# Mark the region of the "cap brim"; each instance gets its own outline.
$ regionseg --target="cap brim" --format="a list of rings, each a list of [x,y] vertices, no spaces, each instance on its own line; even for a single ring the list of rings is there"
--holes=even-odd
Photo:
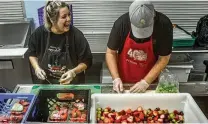
[[[131,25],[132,32],[134,36],[134,37],[142,39],[140,38],[146,38],[152,35],[153,31],[153,24],[148,27],[144,28],[138,28],[132,24]]]

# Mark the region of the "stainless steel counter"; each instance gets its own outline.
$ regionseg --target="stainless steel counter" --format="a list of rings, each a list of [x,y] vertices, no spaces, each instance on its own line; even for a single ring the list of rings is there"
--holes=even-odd
[[[208,96],[208,82],[190,82],[186,83],[180,83],[179,88],[181,93],[189,93],[193,96]],[[30,93],[31,90],[34,85],[32,84],[18,84],[14,90],[13,92],[18,93]],[[104,84],[99,84],[101,86],[101,92],[104,93],[115,93],[112,89],[113,86],[112,83],[106,83]],[[149,88],[149,90],[155,90],[155,89],[157,85],[158,84],[151,84]],[[124,89],[129,89],[132,85],[133,84],[124,84]],[[88,84],[91,85],[95,85],[95,84]],[[98,85],[97,83],[96,86],[97,85]]]
[[[208,119],[208,87],[208,82],[189,82],[187,83],[180,83],[180,92],[183,93],[190,93],[193,97],[196,102]],[[32,84],[18,84],[14,90],[13,92],[16,93],[30,93],[34,85]],[[112,89],[112,83],[107,83],[109,84],[100,84],[101,88],[101,92],[104,93],[115,93]],[[157,84],[152,84],[149,89],[150,90],[154,90],[156,88]],[[126,89],[130,89],[128,88],[132,86],[131,84],[125,84],[124,87]],[[89,84],[92,85],[94,84]],[[59,86],[61,85],[56,85]],[[98,85],[97,83],[96,85]]]

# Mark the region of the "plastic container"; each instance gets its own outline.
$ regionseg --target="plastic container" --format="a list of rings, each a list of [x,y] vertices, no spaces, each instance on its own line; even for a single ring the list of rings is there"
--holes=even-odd
[[[35,123],[33,122],[40,123],[45,123],[50,122],[49,120],[49,116],[51,111],[51,107],[58,104],[59,103],[63,103],[63,102],[69,105],[70,105],[71,102],[75,102],[73,101],[79,99],[84,99],[84,103],[86,104],[87,115],[87,119],[86,123],[88,123],[90,120],[90,103],[91,99],[90,99],[91,94],[90,90],[85,89],[75,90],[68,89],[63,90],[45,89],[40,89],[36,99],[35,104],[32,108],[26,121],[30,123]],[[59,93],[73,93],[74,95],[74,100],[64,100],[64,101],[57,98],[57,94]],[[57,122],[60,123],[68,123],[70,118],[71,118],[70,114],[68,112],[68,116],[66,121],[62,122]],[[69,112],[71,109],[69,106],[68,108]],[[54,121],[53,123],[55,123]]]
[[[173,27],[173,47],[190,47],[194,45],[195,41],[195,37],[193,36],[188,32],[181,27],[177,25],[176,25],[174,26]]]
[[[184,114],[185,123],[208,123],[207,119],[190,94],[186,93],[173,93],[169,94],[152,93],[148,94],[94,94],[93,93],[92,98],[91,119],[92,123],[96,123],[96,109],[99,107],[105,108],[106,107],[110,107],[116,110],[116,111],[120,111],[124,109],[129,109],[129,108],[133,110],[137,109],[138,106],[142,106],[145,109],[151,108],[153,109],[158,107],[162,109],[167,109],[170,111],[177,110],[181,110],[185,113]]]
[[[172,73],[167,69],[164,69],[162,73],[161,73],[159,78],[159,82],[156,89],[156,93],[178,93],[179,91],[179,84],[177,76]]]
[[[4,115],[9,116],[11,115],[11,109],[15,103],[19,102],[21,100],[27,100],[30,104],[29,103],[28,108],[26,112],[24,113],[23,118],[21,122],[21,123],[25,123],[25,121],[29,113],[30,109],[31,109],[33,104],[34,104],[35,98],[36,98],[35,95],[29,94],[10,93],[0,93],[0,115]]]

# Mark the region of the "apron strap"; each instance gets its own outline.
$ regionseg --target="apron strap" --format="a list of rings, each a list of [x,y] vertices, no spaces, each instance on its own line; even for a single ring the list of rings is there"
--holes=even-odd
[[[68,65],[68,67],[70,67],[74,68],[74,64],[73,64],[71,55],[69,51],[69,46],[70,48],[69,44],[69,40],[68,37],[69,33],[68,32],[65,34],[66,38],[66,42],[65,47],[67,55],[67,56],[66,60],[67,58],[66,65]]]
[[[45,56],[49,46],[50,36],[50,35],[51,34],[49,30],[48,33],[46,44],[46,47],[44,53],[44,54],[40,63],[41,66],[43,63],[43,59]]]

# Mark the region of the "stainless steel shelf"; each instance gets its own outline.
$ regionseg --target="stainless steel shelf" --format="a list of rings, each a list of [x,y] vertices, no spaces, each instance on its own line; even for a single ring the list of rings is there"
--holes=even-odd
[[[173,48],[172,52],[175,53],[208,53],[208,49],[204,48],[190,48],[186,47],[188,48]]]

